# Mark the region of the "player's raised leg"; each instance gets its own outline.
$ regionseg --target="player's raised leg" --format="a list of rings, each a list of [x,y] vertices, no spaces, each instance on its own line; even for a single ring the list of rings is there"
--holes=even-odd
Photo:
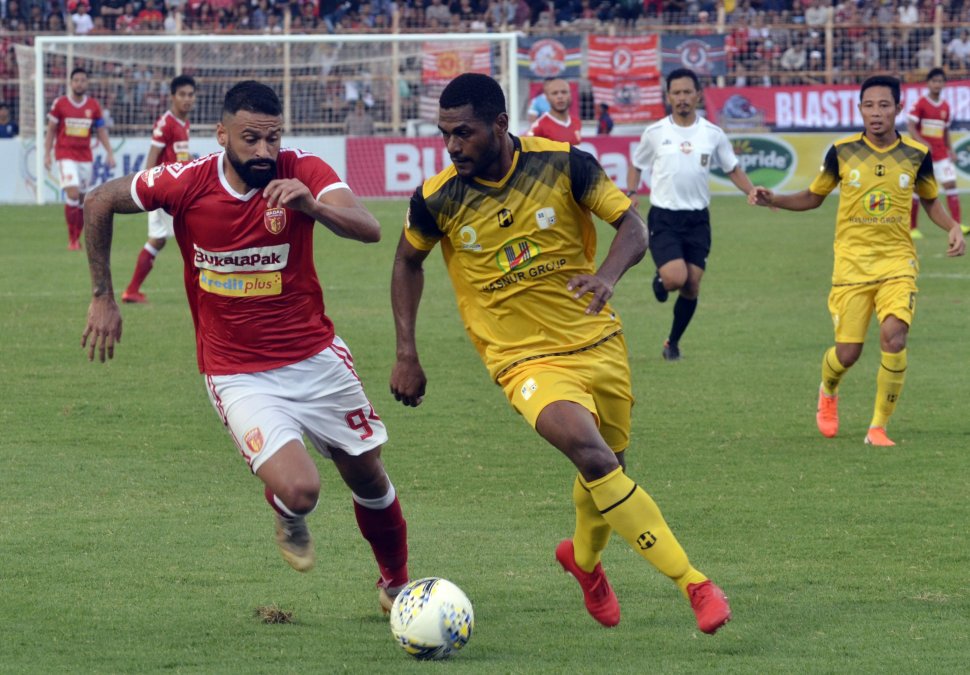
[[[593,415],[581,405],[568,401],[557,401],[545,407],[537,420],[536,429],[547,440],[570,458],[580,471],[582,482],[600,513],[613,529],[622,536],[635,551],[674,581],[691,603],[700,629],[707,633],[713,633],[731,618],[730,608],[723,593],[700,572],[691,566],[687,556],[667,524],[657,506],[647,493],[625,474],[616,456],[599,435]]]

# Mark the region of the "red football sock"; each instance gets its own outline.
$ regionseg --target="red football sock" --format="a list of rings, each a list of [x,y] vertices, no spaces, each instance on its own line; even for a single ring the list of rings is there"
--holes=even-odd
[[[391,505],[383,509],[377,510],[367,508],[354,501],[354,509],[359,528],[365,539],[370,543],[384,583],[390,587],[400,586],[408,581],[407,562],[408,558],[407,529],[399,501],[396,496]]]
[[[127,288],[127,292],[138,292],[141,285],[152,269],[156,257],[144,247],[139,254],[133,276]]]
[[[75,213],[79,210],[76,205],[65,203],[64,208],[65,219],[66,223],[70,242],[74,242],[78,239],[80,234],[77,230],[76,225],[77,221],[76,220]]]
[[[84,224],[83,208],[80,205],[74,208],[73,216],[75,227],[75,239],[80,239],[83,230]]]

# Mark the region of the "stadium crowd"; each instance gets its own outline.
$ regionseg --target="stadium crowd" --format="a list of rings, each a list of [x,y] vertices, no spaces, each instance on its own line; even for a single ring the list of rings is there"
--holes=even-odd
[[[182,33],[275,34],[290,33],[479,32],[517,30],[530,35],[591,34],[629,35],[656,32],[700,35],[724,33],[727,56],[727,75],[718,83],[740,86],[763,86],[834,83],[858,84],[864,76],[876,71],[895,74],[907,81],[920,81],[932,65],[944,65],[953,80],[970,74],[970,3],[958,0],[631,0],[305,0],[0,0],[0,47],[5,55],[0,66],[0,98],[17,110],[17,69],[13,43],[31,44],[34,34],[108,35],[113,34]],[[108,98],[132,99],[131,82],[142,96],[162,104],[166,76],[154,77],[136,64],[114,64],[106,75],[120,82],[115,92],[100,92]],[[339,93],[345,89],[341,81],[318,83],[324,103],[308,111],[311,121],[339,126],[356,98]],[[388,81],[368,92],[368,107],[379,123],[386,121],[385,99],[376,93],[393,85]],[[135,102],[115,108],[121,123],[149,123],[156,111],[145,112],[141,121]],[[591,100],[583,103],[583,120],[593,121],[596,112]],[[420,88],[420,82],[403,83],[405,100]],[[341,80],[360,81],[359,73],[335,73]],[[357,70],[366,71],[367,63],[361,63]]]

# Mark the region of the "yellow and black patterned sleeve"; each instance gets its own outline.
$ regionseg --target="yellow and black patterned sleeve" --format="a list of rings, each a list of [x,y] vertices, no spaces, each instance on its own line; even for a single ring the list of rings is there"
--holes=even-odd
[[[817,195],[827,196],[837,187],[840,181],[840,173],[838,155],[835,145],[829,148],[824,158],[818,174],[809,186],[809,191]]]
[[[574,200],[590,209],[596,216],[609,223],[616,223],[631,206],[632,202],[609,178],[597,160],[591,154],[571,146],[569,157],[571,189]]]
[[[417,188],[411,197],[405,223],[405,236],[410,243],[419,250],[430,251],[444,235],[427,205],[423,192],[423,185]]]
[[[935,179],[934,170],[930,153],[926,152],[920,165],[917,171],[915,190],[916,194],[923,199],[934,199],[938,197],[939,191],[939,187]]]

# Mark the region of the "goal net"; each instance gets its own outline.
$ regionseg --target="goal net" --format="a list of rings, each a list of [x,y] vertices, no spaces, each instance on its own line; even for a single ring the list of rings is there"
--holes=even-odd
[[[148,138],[154,121],[169,106],[169,83],[177,74],[193,75],[198,85],[195,109],[192,114],[193,137],[210,136],[220,115],[224,93],[240,80],[255,79],[274,87],[284,105],[284,127],[287,137],[339,135],[344,133],[344,117],[357,99],[364,100],[378,134],[403,135],[420,127],[434,129],[438,96],[445,83],[462,72],[479,72],[493,75],[507,92],[509,111],[518,110],[520,97],[515,48],[516,33],[471,33],[458,36],[437,34],[89,36],[38,36],[33,46],[17,45],[20,92],[19,121],[22,137],[34,137],[35,148],[43,148],[47,109],[56,97],[66,92],[71,69],[82,66],[89,74],[88,93],[100,102],[108,119],[112,138]],[[44,172],[42,152],[36,152],[35,165],[38,187],[55,179]],[[37,189],[38,203],[43,203],[46,190]]]

